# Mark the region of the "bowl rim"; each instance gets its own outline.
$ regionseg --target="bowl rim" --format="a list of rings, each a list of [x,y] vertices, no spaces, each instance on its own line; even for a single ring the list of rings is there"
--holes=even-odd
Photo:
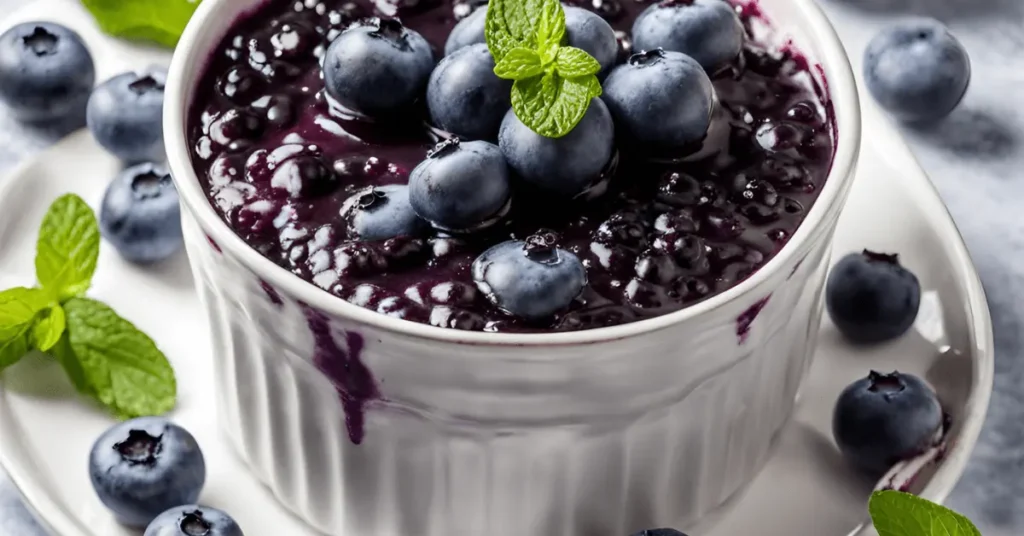
[[[546,346],[587,345],[630,338],[662,330],[726,307],[765,283],[782,267],[795,261],[795,253],[813,237],[822,224],[837,217],[853,179],[861,142],[861,113],[858,93],[850,61],[836,31],[820,7],[812,0],[792,0],[796,10],[806,19],[802,29],[806,38],[820,46],[816,59],[825,95],[834,110],[836,126],[836,148],[831,168],[818,198],[794,234],[778,253],[749,277],[731,288],[704,301],[664,315],[620,325],[570,332],[528,333],[504,333],[474,332],[443,328],[389,317],[347,302],[313,285],[267,259],[246,243],[222,220],[209,201],[193,168],[186,133],[186,124],[190,103],[187,99],[198,79],[196,65],[205,65],[212,51],[198,51],[195,45],[210,27],[218,24],[213,16],[228,0],[206,0],[199,5],[184,32],[175,51],[169,71],[163,119],[164,136],[169,165],[186,212],[190,214],[223,254],[230,254],[263,281],[294,299],[325,313],[394,334],[440,342],[490,346]],[[746,5],[751,0],[740,0],[739,5]]]

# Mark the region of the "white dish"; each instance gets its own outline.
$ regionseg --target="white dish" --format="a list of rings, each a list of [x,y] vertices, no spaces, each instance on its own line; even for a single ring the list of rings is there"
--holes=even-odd
[[[900,139],[872,105],[865,103],[865,144],[857,180],[834,243],[835,255],[865,247],[902,253],[900,259],[918,274],[927,292],[916,332],[893,344],[861,351],[845,345],[828,324],[819,336],[817,355],[794,420],[785,428],[774,456],[750,488],[725,511],[715,529],[691,536],[820,534],[842,536],[856,530],[864,518],[864,501],[873,485],[843,466],[830,438],[829,423],[833,399],[844,385],[873,367],[913,372],[927,377],[937,388],[954,420],[951,447],[943,461],[918,479],[914,488],[932,500],[942,500],[954,485],[980,430],[991,386],[992,366],[991,326],[982,289],[959,236],[942,203]],[[209,336],[184,257],[148,271],[125,264],[105,245],[92,295],[107,302],[151,335],[171,359],[179,375],[180,405],[173,417],[193,431],[206,450],[211,474],[202,501],[233,513],[251,536],[278,534],[313,536],[313,532],[284,510],[234,456],[214,420]],[[75,397],[58,367],[34,357],[5,373],[0,389],[0,462],[51,532],[64,536],[121,536],[133,533],[115,525],[92,493],[84,467],[89,445],[112,422],[103,412]],[[86,134],[80,133],[51,149],[0,183],[0,286],[31,284],[36,226],[51,200],[63,192],[77,192],[95,206],[119,165],[100,151]],[[125,68],[142,67],[160,58],[102,38],[76,2],[40,0],[4,23],[40,18],[62,22],[81,31],[96,55],[101,77]]]

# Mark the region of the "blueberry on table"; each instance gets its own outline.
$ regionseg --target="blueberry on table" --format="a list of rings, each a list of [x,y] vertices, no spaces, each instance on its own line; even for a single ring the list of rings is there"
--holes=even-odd
[[[617,61],[619,52],[619,44],[614,30],[608,22],[593,12],[579,7],[564,6],[567,45],[584,50],[597,60],[602,69],[599,76],[605,76]]]
[[[509,314],[529,320],[542,320],[568,307],[582,291],[587,281],[585,267],[575,255],[554,245],[556,238],[549,233],[540,233],[522,241],[510,241],[499,244],[485,251],[472,264],[472,276],[478,288],[492,303]]]
[[[92,484],[99,498],[114,514],[121,523],[137,528],[145,527],[160,514],[173,507],[196,502],[205,482],[206,472],[204,457],[197,442],[188,431],[160,417],[144,417],[117,424],[102,435],[95,443],[89,456],[89,473]]]
[[[741,50],[744,39],[744,30],[734,7],[724,0],[668,0],[655,3],[646,9],[637,17],[632,28],[633,46],[635,51],[645,51],[660,48],[685,54],[693,58],[708,71],[712,71],[735,59]]]
[[[446,56],[450,55],[461,48],[476,44],[482,44],[486,42],[485,35],[485,28],[487,9],[486,5],[476,9],[473,13],[455,25],[448,37],[445,46],[444,52]]]
[[[494,73],[495,62],[486,44],[474,44],[460,49],[444,58],[431,74],[427,87],[427,104],[434,125],[465,140],[495,140],[503,118],[511,106],[511,95],[512,81],[501,79]]]
[[[853,465],[874,476],[882,474],[900,461],[914,457],[932,447],[942,438],[944,417],[943,410],[933,390],[921,379],[913,375],[899,373],[883,374],[872,371],[868,376],[853,383],[844,389],[836,403],[833,416],[833,435],[842,453]]]
[[[128,163],[161,162],[166,159],[163,137],[162,120],[166,72],[157,68],[139,73],[130,72],[118,75],[100,84],[93,92],[88,102],[87,115],[88,126],[97,142],[115,156]]]
[[[630,536],[688,536],[681,532],[674,529],[666,528],[661,528],[659,529],[650,529],[641,531],[636,533]]]
[[[613,155],[614,147],[614,124],[607,107],[600,99],[593,99],[581,121],[571,132],[560,138],[548,138],[535,132],[521,121],[511,109],[506,115],[499,130],[499,146],[509,165],[525,181],[544,190],[566,197],[574,197],[584,192],[598,180]]]
[[[99,221],[102,236],[114,246],[122,257],[129,261],[142,264],[154,263],[166,259],[182,248],[183,238],[180,217],[179,197],[166,166],[160,164],[145,163],[128,168],[112,181],[107,189],[100,208]]]
[[[81,37],[73,31],[60,25],[46,22],[31,22],[17,25],[0,35],[0,100],[6,104],[17,119],[28,122],[45,122],[64,118],[83,113],[95,80],[94,62]]]
[[[899,119],[910,122],[937,120],[946,116],[958,106],[967,90],[971,74],[970,61],[966,50],[941,22],[929,18],[910,18],[881,31],[869,44],[864,57],[864,77],[866,85],[877,102],[891,114]]]
[[[375,116],[397,111],[410,105],[419,97],[426,85],[434,65],[433,53],[429,44],[422,35],[403,26],[397,19],[373,18],[348,29],[332,42],[325,56],[323,69],[327,93],[345,108],[362,115]]]
[[[831,317],[840,332],[853,342],[862,343],[873,343],[887,341],[901,336],[914,324],[920,304],[920,284],[916,276],[899,264],[897,255],[888,255],[865,250],[861,253],[853,253],[846,256],[837,263],[829,275],[826,287],[826,304]]]
[[[696,61],[682,53],[656,49],[632,55],[626,63],[615,68],[605,80],[602,98],[614,118],[616,126],[626,139],[633,140],[641,146],[657,150],[683,147],[700,142],[705,137],[710,126],[714,102],[714,90],[710,78]]]
[[[427,225],[414,211],[409,200],[409,188],[405,185],[385,185],[366,188],[349,198],[342,207],[342,215],[349,223],[350,232],[354,238],[368,241],[385,240],[401,236],[415,236],[421,234]]]
[[[498,147],[490,143],[482,141],[461,142],[457,137],[438,144],[410,174],[409,183],[409,196],[412,207],[420,217],[442,230],[465,231],[485,227],[499,217],[507,206],[510,198],[510,172],[505,159]]]
[[[195,505],[185,505],[172,508],[161,514],[148,525],[143,536],[244,536],[242,530],[234,519],[224,512],[213,508]]]

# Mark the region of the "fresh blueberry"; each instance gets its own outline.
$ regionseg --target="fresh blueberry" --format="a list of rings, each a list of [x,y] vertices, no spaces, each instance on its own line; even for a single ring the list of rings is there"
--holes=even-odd
[[[867,377],[859,380],[846,387],[837,400],[833,416],[833,435],[844,456],[854,465],[864,471],[876,475],[882,474],[896,463],[922,453],[932,446],[942,437],[944,416],[942,408],[933,390],[921,379],[913,375],[900,373],[882,374],[872,371]]]
[[[649,6],[637,17],[632,29],[634,49],[638,51],[652,50],[658,48],[683,53],[695,59],[708,71],[712,71],[735,59],[741,51],[744,38],[744,30],[735,9],[725,0],[665,0]]]
[[[847,255],[836,264],[828,278],[826,289],[826,303],[831,317],[839,330],[850,340],[860,343],[882,342],[899,337],[914,324],[920,304],[920,285],[916,276],[899,264],[897,255],[880,254],[865,250],[859,254],[855,253]]]
[[[348,221],[351,234],[356,238],[369,241],[384,240],[401,236],[416,236],[424,230],[426,224],[413,210],[409,200],[409,188],[405,185],[385,185],[367,188],[349,198],[342,207],[342,215]]]
[[[445,46],[444,52],[446,56],[462,48],[475,44],[481,44],[486,42],[485,37],[485,27],[487,11],[487,7],[483,6],[478,8],[470,15],[462,20],[453,28],[448,37]]]
[[[427,103],[433,123],[438,127],[467,140],[495,140],[504,116],[511,106],[510,100],[512,81],[498,78],[494,73],[495,64],[486,44],[474,44],[460,49],[443,59],[432,73],[427,88]]]
[[[94,61],[79,35],[67,28],[56,24],[44,22],[33,22],[17,25],[0,35],[0,100],[8,106],[15,117],[23,121],[41,122],[59,119],[83,113],[95,80]]]
[[[175,506],[195,503],[205,482],[206,472],[204,457],[197,442],[189,432],[163,418],[146,417],[120,423],[105,432],[92,447],[89,460],[89,473],[92,484],[100,500],[113,512],[120,522],[133,527],[144,527],[166,510]]]
[[[98,86],[93,92],[88,102],[87,115],[88,126],[97,142],[113,154],[124,161],[131,163],[150,161],[161,162],[166,159],[163,137],[162,120],[166,71],[152,69],[142,73],[125,73],[114,77]]]
[[[425,87],[434,65],[433,53],[429,44],[419,33],[405,27],[398,20],[374,18],[347,30],[331,43],[324,62],[324,74],[327,92],[341,105],[354,112],[371,116],[385,114],[408,106],[417,99]]]
[[[565,196],[576,196],[587,190],[600,176],[613,155],[614,135],[614,125],[608,109],[600,99],[594,99],[581,121],[571,132],[560,138],[549,138],[536,133],[518,119],[512,109],[506,114],[499,132],[499,145],[509,165],[523,180],[543,189]]]
[[[180,217],[179,197],[168,171],[163,165],[147,163],[137,165],[127,169],[114,179],[108,187],[101,206],[99,222],[102,234],[126,260],[142,264],[153,263],[168,258],[182,248],[183,238]]]
[[[569,46],[584,50],[596,59],[602,67],[601,76],[606,75],[615,64],[619,53],[619,46],[614,30],[608,22],[593,12],[579,7],[564,6],[567,42]]]
[[[224,512],[217,509],[195,505],[185,505],[171,508],[154,519],[145,530],[144,536],[244,536],[242,531],[237,522]]]
[[[630,536],[688,536],[681,532],[674,529],[666,528],[661,528],[659,529],[650,529],[638,532]]]
[[[457,137],[439,144],[410,174],[409,183],[411,205],[418,215],[440,229],[461,231],[474,229],[486,226],[502,215],[510,200],[510,173],[504,157],[497,146],[483,141],[460,142]]]
[[[911,18],[885,29],[870,42],[864,56],[864,76],[867,87],[878,103],[891,114],[904,121],[925,121],[941,119],[953,111],[961,101],[968,88],[971,75],[970,61],[966,50],[941,22],[929,18]]]
[[[682,53],[655,49],[632,55],[627,62],[614,69],[605,81],[603,98],[624,138],[662,149],[683,147],[702,141],[710,126],[714,100],[714,89],[708,76],[696,61]]]
[[[554,245],[555,238],[549,233],[540,233],[522,241],[510,241],[499,244],[482,253],[472,264],[472,275],[480,291],[498,307],[511,315],[530,320],[545,319],[569,306],[582,291],[587,282],[585,267],[575,255]]]

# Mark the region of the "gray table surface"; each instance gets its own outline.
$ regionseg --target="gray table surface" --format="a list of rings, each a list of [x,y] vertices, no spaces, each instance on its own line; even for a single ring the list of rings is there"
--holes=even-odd
[[[995,387],[988,419],[970,465],[948,503],[976,521],[985,536],[1024,535],[1024,363],[1019,356],[1024,345],[1024,308],[1018,305],[1024,298],[1024,218],[1019,217],[1019,200],[1024,200],[1024,111],[1019,107],[1024,98],[1024,6],[1021,0],[819,0],[837,25],[850,54],[859,54],[872,34],[898,14],[928,14],[948,23],[970,52],[973,64],[973,84],[962,106],[944,122],[929,128],[902,130],[941,193],[965,237],[986,288],[993,315],[997,353]],[[75,128],[75,124],[34,132],[16,124],[0,110],[0,174]],[[0,473],[0,536],[43,536],[5,476]],[[0,0],[0,13],[28,3],[32,0]]]

